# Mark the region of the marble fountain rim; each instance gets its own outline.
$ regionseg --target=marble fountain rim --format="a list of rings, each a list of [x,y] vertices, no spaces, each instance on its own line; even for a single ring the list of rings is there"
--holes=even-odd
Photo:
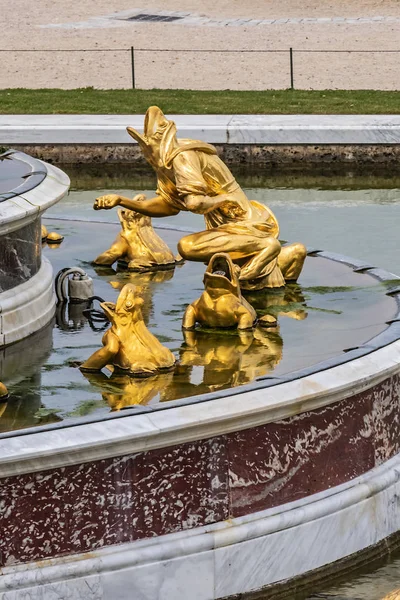
[[[31,278],[15,287],[0,294],[0,321],[1,325],[0,342],[0,347],[5,347],[27,338],[47,325],[53,317],[55,312],[55,295],[53,291],[53,271],[51,263],[46,257],[42,257],[42,263],[38,272]]]
[[[4,235],[17,230],[32,222],[51,206],[61,200],[67,194],[70,184],[70,180],[67,174],[55,166],[20,152],[15,152],[16,155],[22,155],[25,162],[31,165],[32,169],[40,168],[45,174],[44,179],[35,186],[29,189],[20,186],[14,190],[10,191],[10,197],[2,200],[0,195],[0,235]]]
[[[360,503],[377,501],[381,493],[394,493],[390,489],[399,485],[400,477],[400,454],[354,479],[316,494],[261,511],[199,527],[155,537],[111,546],[88,552],[20,564],[2,568],[0,580],[0,593],[32,586],[51,584],[124,569],[150,566],[176,559],[190,559],[192,555],[196,559],[202,553],[228,549],[244,542],[249,542],[271,535],[308,525],[312,527],[327,518],[333,517],[346,510],[359,510]],[[374,537],[372,547],[394,532],[384,531]],[[214,596],[220,598],[235,595],[231,591],[227,594]],[[279,580],[271,581],[269,585],[284,581]],[[325,563],[309,570],[329,565]]]
[[[270,387],[266,396],[263,387],[208,401],[206,406],[201,403],[189,404],[161,411],[149,411],[145,413],[56,429],[49,429],[36,432],[28,432],[24,435],[1,437],[0,442],[0,478],[58,468],[177,445],[255,427],[330,405],[365,391],[400,372],[400,340],[367,355],[327,370]]]

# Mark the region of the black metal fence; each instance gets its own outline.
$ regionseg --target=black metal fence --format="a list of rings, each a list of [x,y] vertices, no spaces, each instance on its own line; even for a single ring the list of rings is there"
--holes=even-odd
[[[133,89],[137,89],[136,77],[137,67],[140,66],[140,53],[174,53],[178,55],[203,54],[217,54],[221,55],[230,54],[246,55],[247,54],[257,54],[261,56],[267,54],[279,54],[287,57],[288,70],[289,76],[288,85],[291,89],[295,89],[296,73],[296,57],[309,54],[321,54],[321,68],[328,69],[326,55],[337,54],[354,55],[356,61],[360,55],[368,54],[373,55],[379,54],[386,55],[400,54],[400,49],[378,50],[354,49],[350,50],[310,49],[293,49],[292,47],[285,49],[228,49],[224,50],[216,49],[169,49],[143,48],[131,46],[130,48],[113,48],[71,49],[0,49],[0,53],[110,53],[108,52],[125,54],[130,62],[130,68],[131,78],[130,85]],[[393,89],[397,89],[400,81],[399,76],[393,84]],[[398,63],[398,73],[400,77],[400,63]]]

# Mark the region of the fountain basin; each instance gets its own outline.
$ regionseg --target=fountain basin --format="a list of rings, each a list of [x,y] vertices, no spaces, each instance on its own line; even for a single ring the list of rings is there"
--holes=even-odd
[[[70,181],[67,175],[58,168],[20,152],[11,150],[0,155],[0,257],[1,261],[0,282],[0,302],[1,324],[0,345],[5,346],[21,340],[46,325],[54,314],[55,300],[52,289],[52,268],[48,260],[42,257],[41,230],[41,216],[45,210],[56,203],[67,193]]]
[[[4,431],[0,436],[1,501],[3,507],[0,590],[18,600],[28,593],[84,595],[89,598],[128,598],[209,600],[262,593],[267,597],[282,585],[286,591],[302,582],[323,577],[336,561],[339,569],[369,553],[400,530],[395,502],[400,491],[399,474],[400,372],[399,277],[346,257],[311,249],[299,286],[315,291],[301,309],[315,308],[304,321],[282,317],[283,357],[268,364],[271,346],[250,376],[247,361],[223,369],[222,380],[215,361],[207,372],[188,381],[166,382],[157,392],[168,396],[133,404],[134,391],[128,402],[109,406],[80,418],[66,415],[35,427],[27,420],[20,431]],[[186,264],[151,286],[147,302],[149,326],[175,352],[185,356],[180,329],[181,303],[199,295],[203,265]],[[90,258],[115,235],[116,225],[53,220],[51,224],[66,236],[64,249],[47,250],[55,269],[77,261],[95,278],[95,290],[108,300],[117,295],[120,283],[138,274],[90,271]],[[46,407],[58,392],[61,398],[81,394],[83,375],[67,363],[81,352],[88,356],[103,334],[92,330],[76,314],[60,320],[53,337],[54,349],[66,359],[60,368],[49,348],[42,377],[54,372],[63,392],[41,390],[42,401]],[[114,396],[116,390],[103,380],[86,398]],[[159,230],[171,247],[183,232]],[[40,398],[40,382],[29,387]],[[201,343],[194,361],[204,356]],[[177,387],[185,392],[179,396],[171,394]],[[315,303],[321,292],[325,303]],[[75,384],[68,389],[63,378]],[[336,281],[347,283],[335,290]],[[341,320],[339,307],[348,318]],[[67,331],[69,323],[80,325]],[[321,330],[320,314],[326,327]]]

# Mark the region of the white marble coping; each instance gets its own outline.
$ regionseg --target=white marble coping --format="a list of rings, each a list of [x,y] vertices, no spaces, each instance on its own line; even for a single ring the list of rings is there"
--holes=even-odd
[[[245,391],[214,400],[98,422],[0,439],[0,477],[38,471],[146,451],[206,438],[261,425],[325,406],[354,395],[377,384],[400,371],[400,340],[362,357],[306,377],[267,388]]]
[[[151,593],[146,581],[151,575],[164,584],[164,578],[176,575],[176,560],[184,559],[182,567],[190,570],[187,576],[192,586],[196,581],[202,590],[201,594],[190,592],[190,600],[216,598],[254,589],[261,585],[281,580],[285,575],[294,576],[321,566],[378,542],[397,530],[399,526],[396,511],[388,510],[388,504],[396,502],[400,476],[400,454],[381,465],[351,481],[319,493],[266,510],[204,526],[143,540],[111,546],[86,553],[2,568],[0,580],[0,593],[20,590],[24,592],[28,588],[63,582],[65,586],[74,586],[73,581],[84,577],[83,586],[92,591],[92,584],[100,574],[110,573],[112,582],[103,581],[105,595],[95,593],[87,598],[114,598],[109,587],[112,583],[126,586],[121,598],[131,598],[132,591],[142,591],[141,597],[151,600],[162,597],[170,600],[189,596],[177,595],[180,588],[177,580],[169,592],[164,587],[162,595],[157,588]],[[241,567],[247,571],[245,589],[231,589],[237,579],[231,577],[232,563],[235,569]],[[207,561],[205,572],[215,578],[211,590],[203,582],[197,581],[195,565],[201,569],[203,560]],[[284,551],[289,544],[298,557],[294,566]],[[303,555],[299,550],[303,531],[307,544],[307,552]],[[261,578],[256,566],[261,558]],[[256,539],[262,546],[252,549]],[[265,567],[266,553],[269,558],[268,570]],[[29,597],[10,595],[10,599]],[[328,533],[331,542],[327,545],[325,541]],[[61,594],[53,597],[64,597],[66,587]],[[71,598],[82,598],[69,592]]]
[[[179,137],[188,137],[213,143],[230,144],[400,144],[400,115],[167,115],[177,123]],[[125,130],[127,125],[142,131],[143,127],[144,115],[0,115],[0,145],[10,146],[17,144],[120,144],[135,143]]]
[[[17,230],[39,217],[44,211],[64,197],[68,191],[70,184],[70,179],[62,170],[50,164],[39,161],[44,165],[47,170],[47,175],[41,183],[32,189],[12,198],[0,202],[0,235],[4,235]]]
[[[50,261],[43,255],[41,267],[38,272],[26,281],[7,291],[0,293],[0,322],[1,326],[0,339],[1,347],[15,343],[27,337],[46,326],[54,316],[56,300],[53,288],[53,270]]]

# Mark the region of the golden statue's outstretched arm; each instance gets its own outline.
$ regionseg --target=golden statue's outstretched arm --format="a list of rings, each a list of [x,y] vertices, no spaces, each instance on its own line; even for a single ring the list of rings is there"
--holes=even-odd
[[[132,199],[115,194],[110,194],[97,198],[93,206],[94,210],[109,209],[119,205],[149,217],[161,217],[172,216],[178,214],[179,210],[166,202],[159,196],[149,199],[146,198],[143,194],[139,194]]]

